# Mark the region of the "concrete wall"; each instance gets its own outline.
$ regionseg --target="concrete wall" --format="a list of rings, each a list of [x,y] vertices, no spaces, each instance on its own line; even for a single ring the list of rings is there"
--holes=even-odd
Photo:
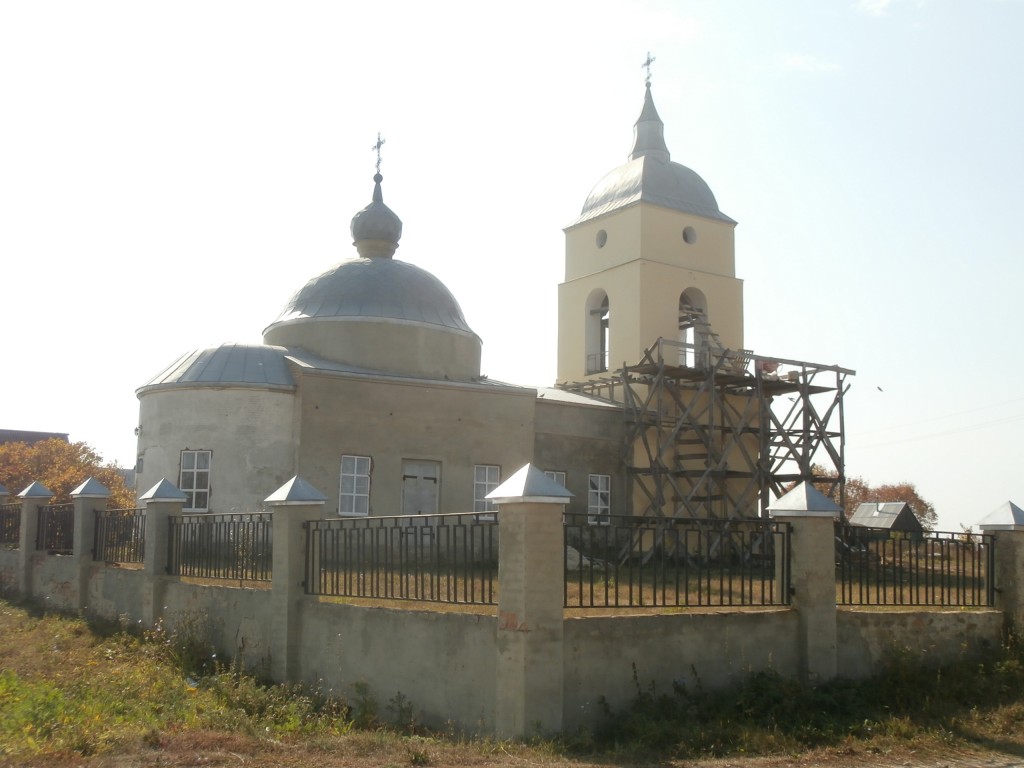
[[[69,555],[50,555],[41,552],[31,555],[31,596],[43,600],[50,609],[60,611],[74,611],[77,607],[76,589],[77,581],[76,561]]]
[[[91,568],[85,608],[88,614],[111,620],[117,620],[122,617],[137,623],[142,616],[140,610],[148,584],[145,573],[140,569],[109,567],[102,564],[96,564]]]
[[[562,609],[561,504],[543,496],[516,505],[503,498],[499,522],[502,532],[500,605],[481,614],[434,612],[424,606],[362,607],[312,599],[302,594],[302,520],[315,518],[319,507],[275,507],[275,573],[279,576],[270,590],[186,583],[164,574],[159,543],[148,539],[145,569],[119,568],[87,560],[79,544],[73,556],[53,556],[26,550],[0,549],[0,575],[6,588],[24,588],[51,609],[83,612],[135,624],[182,627],[215,643],[219,654],[263,675],[286,669],[280,679],[308,683],[353,702],[361,683],[386,718],[387,704],[401,694],[420,722],[472,732],[525,736],[541,731],[571,730],[599,725],[601,697],[615,710],[627,706],[640,687],[670,694],[674,681],[711,690],[735,684],[752,671],[766,670],[820,682],[834,676],[857,678],[881,671],[893,652],[907,650],[937,663],[997,647],[1020,605],[1003,604],[999,609],[943,610],[835,609],[832,518],[792,519],[794,604],[787,608],[565,617]],[[149,499],[146,515],[158,531],[180,501]],[[76,515],[92,513],[92,501],[76,501]],[[1000,533],[1024,544],[1024,531]],[[22,526],[36,505],[25,501]]]
[[[18,588],[19,581],[18,577],[19,559],[19,553],[17,549],[4,546],[0,546],[0,594],[15,592]]]
[[[568,730],[594,725],[601,716],[597,701],[602,696],[614,710],[623,708],[637,695],[637,684],[646,689],[653,681],[658,692],[671,694],[673,680],[693,689],[696,685],[711,690],[735,685],[752,672],[772,669],[788,677],[798,673],[797,640],[797,618],[794,611],[784,609],[752,612],[683,613],[667,615],[569,618],[565,623],[564,648],[565,687],[564,702],[564,725]]]
[[[451,723],[471,734],[493,730],[495,698],[495,647],[496,616],[370,607],[304,601],[301,605],[302,624],[299,655],[302,681],[334,690],[351,702],[355,683],[365,683],[378,704],[381,716],[387,717],[386,704],[400,692],[414,708],[417,721],[436,728]]]
[[[918,610],[908,611],[862,610],[846,608],[837,611],[837,662],[839,675],[849,678],[864,678],[876,673],[896,651],[906,651],[937,664],[967,655],[972,656],[997,649],[1001,641],[1004,616],[999,610]]]
[[[257,511],[267,496],[296,473],[295,459],[294,409],[296,399],[294,393],[253,388],[202,387],[188,388],[179,387],[151,390],[140,396],[140,428],[137,451],[143,462],[136,481],[137,492],[144,493],[164,477],[177,485],[180,475],[180,454],[183,449],[212,450],[209,511],[223,513]]]
[[[370,493],[371,515],[402,515],[403,460],[440,462],[439,505],[440,512],[473,511],[474,464],[501,466],[503,479],[530,460],[533,447],[535,389],[437,382],[431,386],[419,380],[386,382],[316,373],[299,373],[301,407],[298,460],[301,475],[329,497],[324,509],[327,516],[337,515],[341,455],[350,454],[373,458]]]
[[[532,463],[543,470],[566,472],[566,488],[575,495],[566,506],[566,512],[586,514],[588,506],[588,483],[590,474],[608,474],[611,478],[611,514],[629,514],[628,489],[622,456],[625,426],[621,408],[614,407],[578,405],[550,402],[540,399],[536,404],[535,435]]]

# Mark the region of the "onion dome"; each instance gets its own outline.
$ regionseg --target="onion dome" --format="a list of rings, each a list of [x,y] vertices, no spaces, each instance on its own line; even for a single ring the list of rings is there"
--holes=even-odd
[[[382,175],[377,174],[371,203],[352,218],[351,232],[359,257],[341,263],[308,281],[287,303],[279,317],[263,331],[265,344],[304,348],[328,360],[385,372],[433,378],[468,379],[479,377],[480,339],[470,328],[455,297],[439,279],[420,267],[392,258],[402,233],[402,220],[384,204],[381,189]]]
[[[373,178],[375,185],[371,203],[353,217],[350,228],[355,246],[361,256],[391,258],[397,248],[402,232],[402,222],[394,212],[384,204],[381,188],[382,175],[378,172]]]

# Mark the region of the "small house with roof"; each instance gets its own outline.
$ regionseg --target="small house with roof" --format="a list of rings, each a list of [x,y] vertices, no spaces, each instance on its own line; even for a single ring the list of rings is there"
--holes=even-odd
[[[880,538],[888,538],[891,533],[900,533],[911,536],[919,535],[924,532],[924,528],[907,502],[863,502],[858,505],[849,520],[850,525],[869,528],[884,529],[885,533],[879,532]]]

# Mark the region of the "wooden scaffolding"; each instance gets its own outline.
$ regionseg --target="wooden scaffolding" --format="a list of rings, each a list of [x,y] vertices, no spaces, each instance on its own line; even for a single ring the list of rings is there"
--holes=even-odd
[[[760,356],[746,350],[727,350],[709,330],[690,343],[659,339],[635,365],[625,365],[611,377],[563,385],[567,389],[622,405],[626,426],[623,458],[629,483],[632,514],[699,518],[765,517],[771,501],[802,480],[825,486],[841,507],[845,501],[843,397],[849,387],[845,379],[856,372],[836,366]]]

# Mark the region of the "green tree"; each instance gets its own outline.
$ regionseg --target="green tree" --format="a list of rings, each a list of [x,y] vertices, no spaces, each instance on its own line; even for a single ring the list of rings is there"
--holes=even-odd
[[[55,504],[71,501],[70,492],[88,478],[93,477],[110,490],[110,506],[117,508],[129,508],[135,505],[134,491],[126,486],[121,470],[116,464],[106,463],[98,453],[85,442],[68,443],[55,437],[29,445],[25,442],[0,444],[0,482],[12,495],[20,492],[34,481],[40,482],[55,494]]]

